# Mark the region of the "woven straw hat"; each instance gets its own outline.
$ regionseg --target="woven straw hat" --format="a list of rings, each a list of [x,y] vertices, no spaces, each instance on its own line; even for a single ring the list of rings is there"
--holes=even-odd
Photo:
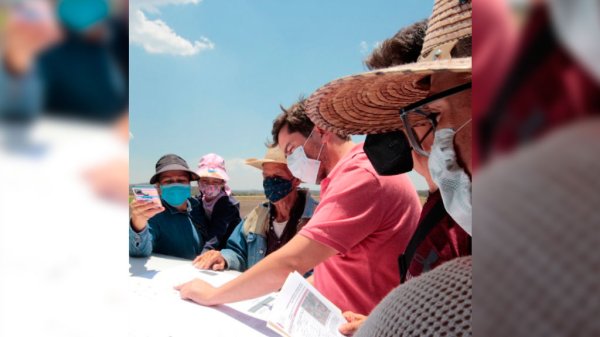
[[[471,73],[471,57],[463,58],[452,58],[450,52],[459,40],[470,37],[472,33],[471,18],[471,2],[467,0],[436,0],[429,21],[421,53],[417,62],[340,78],[325,85],[312,94],[307,101],[306,108],[308,117],[320,128],[340,134],[363,134],[388,132],[402,129],[402,123],[399,114],[399,109],[427,97],[429,87],[418,83],[425,77],[434,73],[452,72],[461,73]]]
[[[267,149],[264,159],[251,158],[245,160],[245,163],[249,165],[257,168],[261,170],[264,163],[276,163],[283,164],[287,165],[287,163],[284,153],[280,150],[278,146],[276,146]]]

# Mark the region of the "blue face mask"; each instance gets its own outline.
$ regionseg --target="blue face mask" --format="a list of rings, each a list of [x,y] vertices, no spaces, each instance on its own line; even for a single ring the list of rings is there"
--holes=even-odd
[[[270,202],[274,203],[280,200],[289,194],[292,190],[292,181],[277,177],[266,177],[263,181],[263,186],[265,195]]]
[[[161,198],[167,202],[170,206],[176,207],[182,205],[191,195],[191,186],[188,184],[171,184],[165,185],[160,186],[161,194]]]
[[[73,31],[82,32],[99,22],[107,18],[109,14],[109,5],[107,0],[61,0],[58,4],[57,9],[57,13],[60,20],[65,27]]]

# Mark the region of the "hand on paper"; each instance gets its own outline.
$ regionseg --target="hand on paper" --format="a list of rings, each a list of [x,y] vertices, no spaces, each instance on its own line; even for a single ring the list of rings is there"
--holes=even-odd
[[[346,336],[350,336],[354,334],[366,320],[368,316],[366,316],[349,311],[343,313],[344,318],[349,322],[344,324],[339,327],[339,331]]]
[[[193,262],[193,264],[196,268],[201,269],[223,270],[226,266],[226,262],[220,252],[215,250],[211,250],[201,255],[197,256]]]
[[[190,281],[182,284],[175,287],[175,289],[179,291],[181,299],[191,300],[199,304],[209,306],[219,304],[219,303],[214,301],[214,296],[216,292],[216,288],[215,288],[208,283],[200,279],[196,278],[196,279]]]
[[[155,215],[165,210],[163,206],[157,208],[155,203],[149,201],[133,200],[130,204],[130,209],[133,227],[138,232],[144,229],[147,225],[147,221]]]

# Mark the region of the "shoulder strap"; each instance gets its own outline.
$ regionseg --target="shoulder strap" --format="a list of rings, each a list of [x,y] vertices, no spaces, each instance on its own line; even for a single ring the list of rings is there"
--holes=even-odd
[[[398,261],[399,266],[401,283],[405,282],[408,269],[417,249],[425,239],[429,233],[440,221],[446,213],[442,199],[440,198],[424,218],[419,223],[416,230],[410,240],[404,253],[399,256]]]

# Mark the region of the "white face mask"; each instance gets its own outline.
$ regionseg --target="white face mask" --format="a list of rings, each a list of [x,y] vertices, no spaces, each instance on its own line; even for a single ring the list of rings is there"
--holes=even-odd
[[[317,177],[319,170],[321,162],[318,160],[319,158],[324,144],[322,144],[318,155],[316,160],[308,158],[304,150],[304,146],[312,134],[312,130],[311,133],[305,141],[304,145],[298,146],[287,158],[287,163],[288,167],[293,175],[297,178],[301,180],[306,183],[312,184],[316,184]]]
[[[472,120],[469,120],[455,131],[449,128],[440,129],[436,131],[428,161],[429,169],[432,179],[439,188],[445,208],[448,213],[468,234],[472,236],[472,221],[471,180],[462,167],[458,165],[453,143],[455,134]]]

